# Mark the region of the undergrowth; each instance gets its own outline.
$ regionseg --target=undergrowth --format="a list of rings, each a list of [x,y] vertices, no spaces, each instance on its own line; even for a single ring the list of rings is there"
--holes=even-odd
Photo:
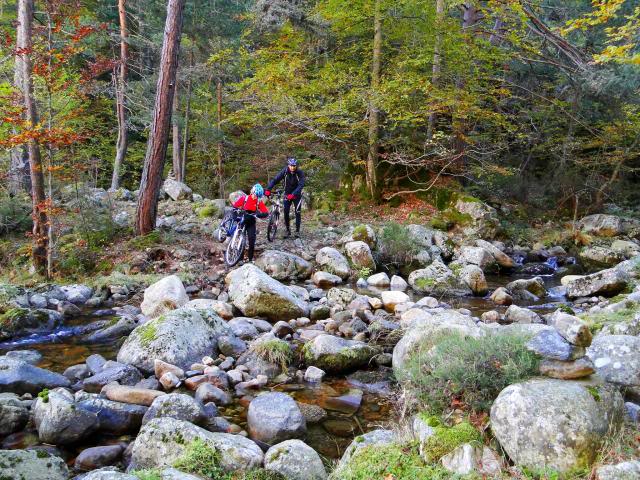
[[[250,349],[258,356],[267,362],[279,365],[283,371],[286,371],[293,357],[293,352],[290,345],[285,341],[277,339],[268,340],[256,341],[251,344]]]

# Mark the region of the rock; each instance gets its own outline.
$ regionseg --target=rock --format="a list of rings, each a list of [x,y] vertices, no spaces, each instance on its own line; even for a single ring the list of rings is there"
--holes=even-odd
[[[63,318],[61,314],[52,310],[42,309],[32,310],[24,308],[10,308],[5,312],[0,315],[0,341],[11,339],[15,337],[22,337],[34,333],[51,331],[56,327],[62,324]]]
[[[460,213],[470,215],[473,224],[464,228],[463,231],[465,235],[491,239],[495,237],[499,229],[500,225],[496,210],[492,207],[476,199],[470,199],[462,198],[457,200],[455,207]]]
[[[162,279],[148,287],[144,292],[144,298],[140,307],[144,315],[150,318],[156,318],[165,313],[185,305],[189,300],[187,293],[181,280],[175,274]]]
[[[476,241],[476,245],[484,249],[490,253],[494,258],[500,267],[508,269],[515,267],[515,261],[501,250],[491,243],[480,239]]]
[[[165,374],[169,372],[174,374],[177,377],[181,379],[185,376],[184,370],[176,366],[155,358],[154,363],[154,373],[156,378],[159,379]]]
[[[574,360],[582,357],[586,354],[584,347],[580,347],[569,344],[556,330],[543,330],[530,340],[526,345],[529,350],[545,358],[564,361]]]
[[[110,400],[137,405],[150,406],[157,397],[166,395],[165,393],[160,391],[128,386],[119,385],[116,383],[106,385],[101,392]]]
[[[308,315],[308,305],[294,294],[289,288],[269,276],[254,265],[246,264],[241,267],[230,272],[225,279],[228,286],[229,294],[233,304],[245,315],[251,317],[264,317],[273,321],[303,317]]]
[[[208,383],[204,383],[197,388],[196,395],[196,399],[203,404],[212,402],[218,405],[226,406],[232,404],[232,399],[231,395],[212,384]]]
[[[67,480],[69,477],[69,472],[64,460],[58,457],[52,456],[41,450],[0,450],[0,478],[10,480]]]
[[[381,351],[377,348],[358,341],[348,340],[330,335],[325,334],[321,334],[306,344],[304,348],[304,355],[307,365],[312,365],[331,373],[338,373],[350,370],[367,365],[372,358]]]
[[[317,405],[297,402],[299,408],[306,421],[307,425],[312,424],[316,424],[321,422],[326,419],[328,415],[326,411],[321,407]]]
[[[353,241],[345,244],[345,252],[351,264],[356,270],[367,269],[375,272],[376,266],[369,245],[362,241]]]
[[[252,438],[261,442],[271,445],[290,439],[302,437],[306,432],[306,422],[296,402],[288,395],[278,392],[271,392],[257,396],[249,405],[247,416],[247,423],[249,432]]]
[[[70,285],[61,286],[60,289],[64,294],[67,301],[77,305],[86,303],[93,294],[93,290],[89,287],[85,285],[76,284]]]
[[[483,271],[495,264],[496,260],[492,254],[484,248],[480,247],[464,246],[460,248],[458,262],[464,265],[470,264],[478,266]]]
[[[481,315],[481,320],[485,323],[496,323],[500,322],[501,318],[501,317],[500,313],[494,310],[489,311],[485,312]]]
[[[235,336],[241,339],[246,340],[252,340],[256,338],[259,334],[258,330],[250,319],[242,317],[238,317],[228,322],[228,325]],[[271,330],[271,324],[270,327]]]
[[[397,439],[396,435],[392,430],[376,429],[355,437],[351,444],[348,446],[343,455],[334,474],[338,473],[340,468],[344,466],[350,460],[353,455],[365,446],[381,446],[393,444]]]
[[[632,460],[612,465],[603,465],[596,468],[595,477],[598,480],[635,480],[640,478],[640,461],[636,460]]]
[[[281,373],[281,366],[277,364],[266,361],[251,350],[247,350],[238,360],[236,364],[246,367],[252,376],[265,375],[268,379],[272,379]]]
[[[300,257],[290,253],[273,250],[265,250],[255,262],[256,266],[264,271],[268,275],[277,280],[305,280],[310,277],[313,270],[312,264]]]
[[[313,274],[312,279],[313,283],[321,288],[327,288],[339,285],[342,281],[341,277],[322,271],[318,271]]]
[[[488,291],[488,285],[483,272],[481,268],[475,265],[467,265],[460,271],[459,276],[460,280],[468,286],[475,296],[484,296]]]
[[[0,393],[0,437],[4,437],[18,431],[23,429],[26,425],[29,419],[29,406],[22,402],[16,394],[10,393]]]
[[[17,360],[25,362],[35,366],[38,363],[42,360],[42,354],[35,350],[12,350],[5,353],[5,356],[8,358]]]
[[[156,397],[142,419],[142,426],[157,418],[166,417],[198,424],[202,423],[206,416],[201,403],[189,395],[177,393],[173,393]]]
[[[591,385],[552,379],[535,379],[512,385],[502,391],[494,402],[491,411],[491,428],[500,445],[517,465],[532,468],[552,468],[561,471],[588,467],[595,459],[611,428],[619,427],[623,419],[624,405],[621,395],[615,388],[601,385]]]
[[[316,258],[316,262],[321,269],[345,279],[350,275],[350,267],[346,258],[336,249],[329,247],[324,247],[317,252]]]
[[[18,394],[23,394],[28,393],[35,395],[46,388],[51,389],[58,387],[70,387],[70,383],[68,379],[62,375],[40,368],[34,366],[26,362],[3,356],[0,359],[0,393],[5,392],[12,392]]]
[[[390,286],[390,280],[388,276],[385,272],[381,272],[370,276],[366,281],[369,286],[380,287],[384,288]]]
[[[236,358],[243,354],[248,348],[246,342],[241,339],[234,336],[229,336],[225,335],[218,338],[218,348],[220,352],[224,355],[228,357],[230,356]]]
[[[489,448],[485,446],[475,446],[468,443],[461,445],[440,459],[444,468],[450,472],[459,475],[468,475],[474,473],[482,475],[489,476],[493,478],[499,475],[501,471],[500,463],[495,453]]]
[[[186,303],[184,307],[191,308],[201,310],[210,310],[225,320],[229,320],[233,318],[233,309],[232,305],[218,300],[208,299],[194,299]]]
[[[609,296],[616,295],[626,288],[628,281],[628,276],[622,271],[612,268],[574,279],[565,283],[568,298],[588,297],[596,295]]]
[[[578,223],[578,228],[584,233],[590,234],[603,237],[611,237],[618,236],[625,233],[624,225],[621,218],[613,215],[601,214],[594,214],[582,218]]]
[[[630,402],[625,402],[625,407],[627,415],[627,420],[629,420],[632,424],[636,424],[640,423],[640,405]]]
[[[142,420],[147,410],[147,406],[136,405],[108,400],[96,394],[90,394],[79,391],[76,395],[76,400],[78,408],[97,414],[99,422],[99,428],[102,432],[114,435],[120,435],[130,433],[137,433],[141,425]]]
[[[272,333],[277,337],[282,339],[289,335],[293,335],[294,331],[293,327],[287,322],[279,321],[274,324],[271,334]]]
[[[103,467],[97,470],[92,471],[74,478],[73,480],[139,480],[138,476],[122,473],[120,471],[117,467],[111,466],[107,467]]]
[[[264,466],[265,470],[276,472],[282,475],[285,479],[292,480],[324,480],[328,478],[322,460],[316,451],[300,440],[293,439],[284,441],[273,446],[265,453]]]
[[[85,362],[90,372],[94,375],[101,372],[106,362],[106,360],[102,355],[98,354],[93,354],[86,358]]]
[[[58,445],[64,445],[76,443],[85,438],[98,428],[99,422],[97,414],[76,407],[74,396],[65,389],[58,388],[48,392],[47,396],[39,396],[33,408],[34,414],[34,421],[40,441]]]
[[[579,257],[583,264],[593,268],[603,268],[612,267],[625,260],[624,255],[607,247],[601,246],[589,246],[583,248],[579,253]]]
[[[545,288],[544,281],[541,277],[535,277],[528,279],[518,279],[506,285],[506,288],[511,294],[514,299],[528,300],[545,297],[547,293]]]
[[[396,305],[402,304],[410,301],[410,297],[405,293],[401,291],[383,291],[381,294],[383,306],[387,309],[393,311]]]
[[[390,289],[393,290],[398,290],[402,291],[406,290],[409,286],[407,282],[401,277],[396,275],[393,275],[390,282]]]
[[[164,181],[162,188],[165,192],[171,199],[175,201],[182,200],[191,200],[193,193],[191,189],[185,184],[169,178]]]
[[[595,372],[594,364],[586,356],[573,361],[564,361],[545,359],[544,358],[540,364],[540,373],[548,377],[566,380],[576,379],[586,377]]]
[[[119,362],[133,365],[145,372],[149,373],[153,372],[155,359],[159,359],[186,370],[204,356],[216,351],[217,340],[219,336],[231,334],[231,330],[221,318],[210,311],[182,308],[169,312],[138,327],[129,335],[120,349],[117,358]]]
[[[597,335],[593,340],[592,344],[587,350],[587,355],[594,363],[597,374],[608,382],[620,385],[629,386],[640,386],[640,337],[625,335]]]
[[[331,314],[330,308],[326,305],[316,305],[311,308],[310,314],[310,318],[312,321],[323,320],[329,318]]]
[[[510,323],[530,324],[533,323],[543,323],[543,322],[539,315],[532,311],[528,309],[516,306],[511,304],[505,313],[505,320]]]
[[[513,302],[513,298],[507,289],[503,287],[499,287],[492,293],[490,298],[495,304],[500,305],[511,305]]]
[[[314,366],[309,366],[306,370],[304,376],[305,381],[313,383],[320,383],[325,376],[326,372]]]
[[[346,309],[349,304],[355,299],[357,295],[355,291],[351,289],[347,288],[331,288],[327,294],[327,303],[329,307],[336,307],[342,310]]]
[[[169,418],[156,418],[142,428],[133,445],[130,469],[141,469],[171,466],[182,457],[194,440],[198,439],[219,454],[220,464],[225,471],[248,470],[261,467],[263,459],[263,454],[259,447],[252,441],[239,435],[210,432],[187,422]]]
[[[75,464],[75,470],[86,471],[95,470],[99,468],[117,463],[122,455],[124,448],[120,445],[106,445],[104,446],[100,446],[88,448],[84,450],[76,457]]]
[[[629,258],[640,254],[640,246],[636,243],[630,241],[620,240],[615,240],[611,245],[611,249],[627,258]]]
[[[90,393],[98,393],[106,385],[112,382],[117,382],[123,385],[128,385],[132,386],[141,381],[143,377],[137,369],[131,365],[121,364],[117,364],[107,368],[105,368],[98,373],[85,379],[83,382],[83,389]]]
[[[552,326],[571,344],[584,347],[590,346],[592,341],[592,334],[587,325],[578,317],[565,313],[560,310],[556,310],[549,318],[548,323]]]
[[[436,262],[423,269],[415,270],[409,275],[408,282],[416,292],[439,296],[443,295],[456,296],[463,296],[472,294],[471,289],[458,278],[447,266],[440,262]]]

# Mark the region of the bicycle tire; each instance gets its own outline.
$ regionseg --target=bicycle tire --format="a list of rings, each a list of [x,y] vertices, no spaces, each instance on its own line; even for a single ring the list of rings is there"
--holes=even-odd
[[[215,238],[219,243],[223,243],[226,240],[227,236],[227,227],[225,224],[221,224],[216,230],[214,236],[215,234]]]
[[[244,253],[245,246],[246,242],[246,233],[243,229],[237,228],[230,240],[224,255],[225,262],[227,266],[232,267],[236,265],[241,259]]]
[[[277,229],[279,217],[279,212],[273,212],[270,216],[267,231],[267,235],[268,241],[273,242],[276,238]]]

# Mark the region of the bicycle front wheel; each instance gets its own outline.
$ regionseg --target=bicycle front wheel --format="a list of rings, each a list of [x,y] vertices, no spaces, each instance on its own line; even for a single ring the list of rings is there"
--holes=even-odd
[[[225,252],[225,262],[227,266],[231,267],[235,265],[239,262],[243,255],[246,242],[246,235],[244,229],[237,228],[230,240],[230,241]]]
[[[270,216],[267,231],[267,235],[268,241],[273,242],[276,238],[279,216],[279,212],[273,212]]]

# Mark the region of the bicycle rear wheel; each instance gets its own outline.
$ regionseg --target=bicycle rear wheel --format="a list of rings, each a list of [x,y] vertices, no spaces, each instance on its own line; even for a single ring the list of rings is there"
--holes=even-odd
[[[273,211],[270,216],[267,231],[267,235],[268,241],[273,242],[276,238],[279,216],[279,212]]]
[[[230,240],[226,250],[224,258],[227,266],[231,267],[235,265],[239,262],[243,255],[246,242],[246,234],[244,228],[237,228],[234,233]]]

